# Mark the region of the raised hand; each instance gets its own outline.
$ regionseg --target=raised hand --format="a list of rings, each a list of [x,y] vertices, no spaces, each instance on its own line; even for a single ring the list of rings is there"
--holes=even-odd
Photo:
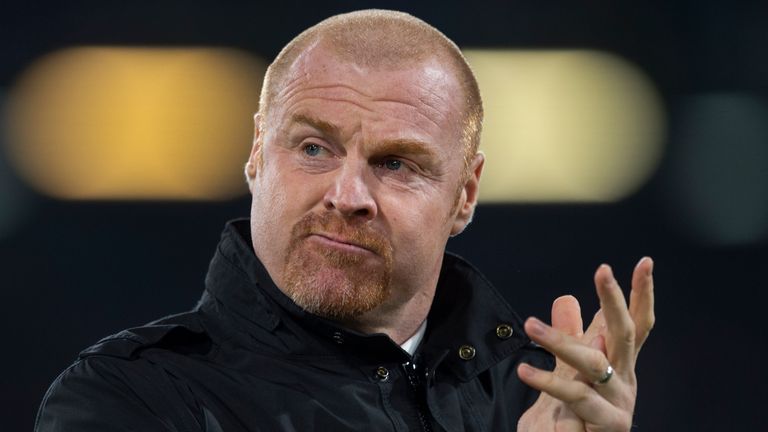
[[[522,363],[517,370],[522,381],[543,392],[536,403],[523,415],[518,426],[519,431],[556,431],[560,432],[595,431],[630,431],[637,390],[635,367],[637,356],[654,323],[652,260],[646,257],[640,260],[633,273],[629,308],[609,266],[601,265],[595,273],[595,283],[602,310],[596,315],[586,333],[581,332],[582,324],[578,303],[575,298],[568,296],[557,299],[553,305],[551,327],[534,318],[529,318],[524,325],[530,338],[557,356],[556,369],[550,373]]]

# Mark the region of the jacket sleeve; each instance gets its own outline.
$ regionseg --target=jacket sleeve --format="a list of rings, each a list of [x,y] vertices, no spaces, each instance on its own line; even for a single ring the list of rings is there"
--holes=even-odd
[[[160,391],[151,392],[157,395],[150,400],[145,396],[149,393],[140,390],[143,385],[152,385],[151,377],[131,369],[132,365],[128,362],[107,357],[90,357],[78,361],[62,373],[53,383],[48,390],[39,409],[35,425],[35,432],[92,431],[126,432],[131,431],[159,432],[187,430],[200,431],[198,423],[179,425],[171,416],[167,415],[167,405],[173,403],[163,397]]]

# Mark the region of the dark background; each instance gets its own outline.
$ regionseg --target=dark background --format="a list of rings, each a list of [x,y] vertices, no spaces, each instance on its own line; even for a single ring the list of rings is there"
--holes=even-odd
[[[765,272],[768,252],[765,230],[742,240],[719,242],[690,230],[690,214],[679,210],[675,182],[695,146],[681,144],[687,100],[706,94],[736,93],[763,100],[768,94],[768,2],[684,1],[423,1],[212,2],[190,1],[151,2],[5,2],[0,8],[0,96],[29,64],[43,54],[72,45],[231,45],[271,59],[293,35],[331,14],[368,7],[385,7],[407,11],[438,27],[462,47],[593,48],[619,54],[645,71],[661,93],[667,112],[666,150],[659,170],[639,191],[622,201],[610,204],[526,205],[482,205],[472,226],[448,247],[475,262],[504,293],[521,314],[548,317],[550,301],[568,292],[582,299],[584,311],[590,315],[597,309],[591,275],[600,262],[610,262],[626,285],[633,265],[644,254],[656,258],[657,326],[642,353],[638,367],[640,384],[635,423],[644,431],[686,431],[759,430],[764,422],[766,400]],[[15,178],[0,153],[0,204],[18,207],[12,231],[0,234],[0,321],[3,341],[0,359],[0,430],[29,430],[47,385],[75,358],[78,351],[110,333],[192,307],[203,290],[203,277],[225,220],[248,214],[248,198],[222,203],[92,202],[57,201],[38,195]],[[768,142],[757,140],[762,145],[743,158],[723,158],[721,164],[688,179],[696,186],[730,179],[711,200],[743,196],[739,209],[722,203],[737,214],[768,200],[764,191],[768,164]],[[740,129],[722,133],[725,153],[731,144],[741,142]],[[739,183],[738,174],[748,162],[756,176]],[[738,224],[738,218],[725,211],[722,224]]]

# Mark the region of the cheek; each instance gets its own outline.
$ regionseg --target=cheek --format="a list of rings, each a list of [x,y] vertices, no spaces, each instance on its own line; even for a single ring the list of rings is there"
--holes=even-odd
[[[298,169],[291,169],[289,164],[283,161],[279,163],[266,164],[262,173],[255,179],[253,193],[252,217],[261,219],[251,223],[260,225],[261,234],[272,242],[284,247],[287,243],[292,227],[304,216],[322,203],[322,186],[318,178],[309,177]],[[281,170],[278,165],[283,167]]]
[[[401,258],[401,262],[414,264],[418,261],[422,265],[424,260],[430,260],[442,256],[445,245],[449,236],[451,225],[447,216],[449,209],[447,205],[430,205],[418,206],[399,203],[399,211],[397,215],[390,218],[393,234],[394,245]]]
[[[257,179],[254,190],[259,195],[254,197],[254,201],[258,200],[264,214],[279,216],[289,210],[291,205],[295,205],[303,194],[299,187],[302,183],[302,179],[296,173],[289,169],[284,168],[291,166],[280,158],[270,163],[265,164],[263,171]],[[281,219],[277,218],[276,222]]]
[[[287,224],[286,215],[286,205],[290,202],[287,198],[288,194],[284,187],[280,186],[278,179],[271,172],[264,170],[254,181],[254,185],[252,189],[251,223],[254,239],[262,243],[261,247],[269,247],[267,243],[274,244],[276,240],[281,241],[278,237],[280,231],[280,227]]]

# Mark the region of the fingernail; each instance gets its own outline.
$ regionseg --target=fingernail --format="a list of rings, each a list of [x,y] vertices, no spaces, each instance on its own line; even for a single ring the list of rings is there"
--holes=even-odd
[[[528,320],[529,322],[529,331],[534,335],[542,337],[546,335],[546,326],[541,321],[534,317],[532,317]]]
[[[534,376],[536,372],[532,367],[527,364],[523,363],[521,363],[518,369],[520,375],[527,378],[531,378]]]
[[[604,263],[599,266],[607,271],[607,275],[606,278],[608,283],[615,281],[614,275],[611,266],[605,263]]]
[[[636,269],[638,268],[642,265],[644,261],[649,261],[649,265],[645,272],[645,276],[650,276],[652,275],[653,267],[653,261],[650,257],[646,256],[640,259],[637,264],[635,268]]]

